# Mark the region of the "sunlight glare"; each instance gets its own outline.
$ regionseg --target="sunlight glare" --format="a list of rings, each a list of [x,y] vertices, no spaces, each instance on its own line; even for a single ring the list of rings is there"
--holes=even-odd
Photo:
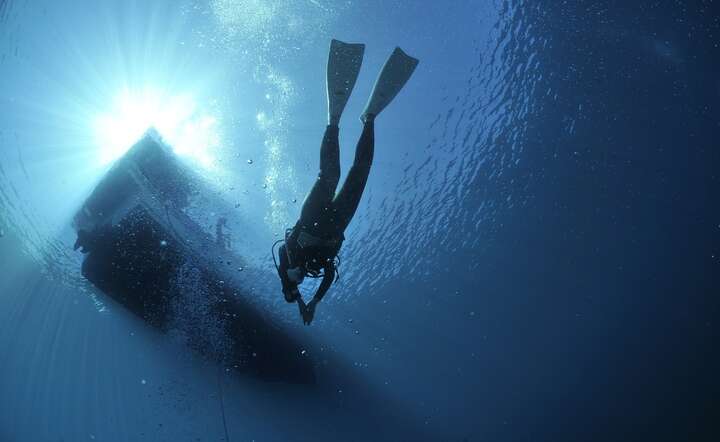
[[[166,95],[153,90],[147,90],[139,95],[124,89],[116,98],[110,111],[97,117],[94,123],[94,131],[101,164],[107,164],[119,158],[151,128],[155,128],[165,142],[171,146],[176,154],[187,157],[209,169],[214,163],[212,152],[220,143],[216,118],[200,112],[193,98],[188,95]]]

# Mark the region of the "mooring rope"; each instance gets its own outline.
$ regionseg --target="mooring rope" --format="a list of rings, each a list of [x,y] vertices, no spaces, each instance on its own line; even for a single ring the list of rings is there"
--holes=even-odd
[[[221,378],[222,374],[222,365],[218,365],[218,386],[220,402],[222,415],[222,419],[225,436],[225,441],[230,442],[230,440],[226,421],[226,417],[224,403],[222,384]]]

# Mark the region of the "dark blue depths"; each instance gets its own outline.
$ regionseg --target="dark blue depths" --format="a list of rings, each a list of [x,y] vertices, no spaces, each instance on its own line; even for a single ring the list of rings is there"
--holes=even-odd
[[[52,283],[77,270],[63,260],[63,243],[50,238],[40,257],[27,257],[27,244],[39,241],[22,209],[22,186],[11,184],[12,169],[25,168],[4,120],[0,149],[9,153],[0,164],[0,255],[8,276],[1,284],[0,359],[13,360],[0,368],[0,440],[44,440],[32,422],[58,426],[61,440],[86,437],[108,440],[173,440],[173,425],[201,440],[440,440],[444,441],[717,440],[719,436],[717,322],[720,288],[720,150],[720,25],[715,2],[506,2],[495,4],[491,22],[482,21],[483,7],[468,2],[447,7],[394,3],[388,14],[408,20],[397,35],[423,28],[436,39],[421,40],[411,48],[424,63],[396,105],[403,110],[378,121],[378,144],[384,135],[394,150],[383,158],[380,143],[366,202],[348,231],[343,251],[343,281],[319,310],[322,319],[305,329],[288,310],[283,325],[297,334],[318,357],[320,388],[312,393],[287,386],[227,378],[223,410],[218,407],[217,381],[214,367],[190,361],[175,371],[167,342],[145,330],[149,344],[120,344],[120,356],[137,351],[164,354],[116,364],[116,371],[83,384],[80,375],[110,353],[70,324],[79,313],[80,324],[120,343],[128,326],[144,331],[142,324],[130,318],[107,325],[90,301],[83,312],[70,314],[74,281],[63,290]],[[64,425],[49,416],[58,397],[74,405],[64,410]],[[62,352],[81,343],[90,349],[63,360]],[[142,377],[135,390],[121,393],[123,381]],[[103,410],[83,422],[85,402]],[[316,124],[301,117],[298,131],[304,135]],[[358,14],[354,25],[362,29],[373,15]],[[276,282],[258,279],[270,299]],[[0,2],[0,17],[6,17],[12,2]],[[52,357],[23,356],[29,347]],[[122,409],[150,410],[141,419]],[[271,267],[267,250],[252,250]],[[57,329],[47,317],[67,317]],[[383,31],[367,39],[385,44]],[[14,101],[5,98],[2,105],[13,113]],[[287,309],[281,302],[267,301],[272,308]],[[320,93],[322,88],[309,87],[301,93]],[[58,392],[46,385],[65,384]],[[361,30],[345,30],[356,39]]]

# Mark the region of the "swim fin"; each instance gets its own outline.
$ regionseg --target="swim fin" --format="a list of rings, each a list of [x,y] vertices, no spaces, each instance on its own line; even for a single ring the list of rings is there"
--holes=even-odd
[[[420,61],[406,54],[397,46],[384,66],[374,86],[371,96],[361,117],[362,122],[366,120],[367,115],[377,116],[396,96],[411,76]]]
[[[328,106],[329,124],[333,125],[337,125],[357,79],[362,62],[365,46],[364,44],[352,44],[346,43],[333,39],[331,43],[327,67],[327,90]]]

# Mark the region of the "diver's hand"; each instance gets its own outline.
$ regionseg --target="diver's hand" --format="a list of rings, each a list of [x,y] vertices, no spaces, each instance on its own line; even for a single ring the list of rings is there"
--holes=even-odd
[[[298,299],[301,299],[301,295],[297,287],[295,287],[291,289],[283,289],[283,293],[286,301],[289,303],[291,303]]]
[[[313,320],[317,304],[317,300],[314,298],[304,307],[303,320],[306,325],[310,325]]]
[[[80,229],[77,234],[77,238],[75,244],[74,242],[73,250],[76,251],[80,248],[81,253],[87,253],[86,247],[88,242],[88,233],[84,230]]]
[[[302,319],[303,317],[303,323],[304,321],[305,315],[306,305],[302,298],[298,296],[297,301],[299,312]]]

